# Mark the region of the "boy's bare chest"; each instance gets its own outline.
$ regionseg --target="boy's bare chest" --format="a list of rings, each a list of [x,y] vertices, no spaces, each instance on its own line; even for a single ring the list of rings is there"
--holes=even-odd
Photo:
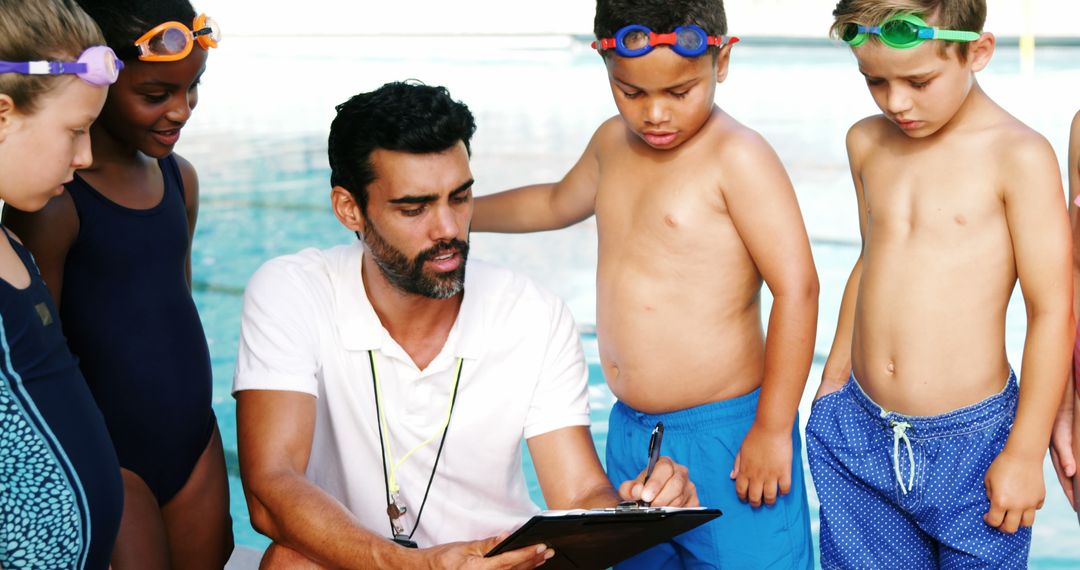
[[[611,229],[621,228],[670,234],[690,230],[706,229],[715,225],[729,223],[716,176],[706,168],[691,168],[673,163],[662,165],[639,165],[635,167],[603,169],[599,180],[596,205],[597,221],[603,231],[604,227]]]
[[[873,232],[891,229],[907,233],[956,231],[963,232],[1005,222],[1001,189],[993,165],[984,161],[962,160],[969,157],[915,155],[903,160],[871,160],[864,166],[861,175],[867,220]]]

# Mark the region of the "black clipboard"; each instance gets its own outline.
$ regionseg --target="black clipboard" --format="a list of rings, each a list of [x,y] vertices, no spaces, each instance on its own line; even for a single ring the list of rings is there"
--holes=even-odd
[[[556,554],[544,564],[545,570],[603,569],[678,535],[720,517],[722,513],[717,509],[674,509],[639,507],[616,507],[616,508],[549,514],[542,513],[533,517],[484,556],[489,557],[516,549],[539,544],[547,544]]]

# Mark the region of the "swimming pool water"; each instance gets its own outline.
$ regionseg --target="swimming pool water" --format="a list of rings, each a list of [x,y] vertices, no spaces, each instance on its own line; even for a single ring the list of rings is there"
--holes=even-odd
[[[215,379],[214,401],[228,456],[237,544],[261,549],[268,541],[251,530],[236,472],[234,403],[229,393],[237,345],[242,290],[249,276],[266,259],[308,247],[326,247],[355,239],[330,214],[325,139],[335,103],[391,80],[414,78],[446,86],[475,112],[479,128],[472,147],[477,194],[560,177],[577,158],[597,124],[615,112],[600,60],[580,42],[564,37],[441,38],[325,38],[300,41],[271,38],[232,38],[212,55],[200,94],[201,102],[178,148],[200,171],[202,200],[193,256],[195,295],[209,339]],[[852,122],[876,111],[846,48],[826,46],[755,46],[752,39],[736,46],[729,78],[717,91],[717,102],[738,119],[763,133],[781,156],[793,180],[811,238],[821,284],[817,354],[801,409],[803,423],[832,337],[842,289],[858,250],[858,226],[844,151],[844,134]],[[1023,73],[1016,49],[1002,48],[980,80],[993,98],[1049,138],[1060,156],[1064,156],[1069,122],[1080,103],[1080,48],[1038,49],[1033,72]],[[534,235],[473,235],[472,255],[526,272],[566,300],[585,331],[594,320],[595,224],[590,220],[565,230]],[[1047,503],[1036,519],[1031,565],[1036,568],[1080,568],[1080,531],[1046,462]],[[604,384],[596,357],[595,336],[582,334],[589,361],[593,432],[602,458],[611,395]],[[1024,331],[1024,309],[1015,296],[1008,315],[1008,352],[1019,370]],[[815,532],[817,502],[811,491]],[[535,476],[528,477],[538,502]]]

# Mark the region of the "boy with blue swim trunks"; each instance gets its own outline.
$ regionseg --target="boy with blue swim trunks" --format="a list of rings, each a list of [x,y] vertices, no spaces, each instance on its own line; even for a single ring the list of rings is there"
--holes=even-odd
[[[1072,341],[1071,272],[1068,222],[1055,154],[1046,140],[991,101],[974,77],[994,55],[995,36],[981,32],[986,12],[985,0],[840,0],[834,12],[833,34],[850,45],[880,114],[859,121],[849,130],[847,145],[864,244],[844,293],[835,338],[806,432],[810,465],[821,504],[821,562],[823,568],[1026,568],[1035,513],[1045,498],[1043,467],[1056,410],[1065,389]],[[1020,385],[1005,352],[1005,318],[1010,296],[1019,279],[1028,315]]]
[[[726,78],[732,47],[721,0],[599,0],[595,20],[596,47],[603,59],[619,115],[601,123],[576,165],[558,183],[535,185],[477,199],[472,228],[481,231],[521,232],[562,228],[595,214],[599,233],[596,315],[600,357],[607,382],[619,400],[612,411],[607,446],[607,469],[614,482],[645,468],[651,431],[659,420],[666,426],[662,451],[688,466],[702,505],[722,509],[723,517],[627,561],[620,568],[811,568],[812,548],[796,412],[811,362],[815,334],[818,284],[807,237],[791,183],[774,152],[761,136],[736,121],[713,103],[717,85]],[[774,295],[767,337],[762,330],[760,292],[763,281]]]

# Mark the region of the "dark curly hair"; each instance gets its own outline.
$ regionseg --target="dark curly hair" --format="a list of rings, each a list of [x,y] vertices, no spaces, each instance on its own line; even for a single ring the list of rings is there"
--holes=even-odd
[[[474,118],[466,105],[452,99],[446,88],[410,81],[389,83],[371,92],[358,94],[336,107],[337,114],[331,125],[328,141],[328,152],[331,171],[331,185],[343,187],[351,193],[365,212],[368,202],[367,186],[377,178],[369,157],[375,149],[381,149],[419,154],[442,152],[462,141],[471,156],[470,141],[476,129]]]
[[[630,24],[643,25],[658,33],[669,33],[679,26],[694,24],[699,26],[710,35],[726,35],[728,30],[723,0],[597,0],[594,22],[594,34],[599,39],[613,37],[618,30]],[[708,49],[714,55],[718,54],[718,48],[714,45]],[[607,57],[611,54],[611,50],[602,50],[601,55]]]
[[[93,19],[101,29],[108,46],[114,50],[121,59],[128,60],[136,58],[139,54],[133,45],[138,38],[157,25],[170,21],[177,21],[190,27],[197,15],[189,0],[77,0],[79,4]]]

